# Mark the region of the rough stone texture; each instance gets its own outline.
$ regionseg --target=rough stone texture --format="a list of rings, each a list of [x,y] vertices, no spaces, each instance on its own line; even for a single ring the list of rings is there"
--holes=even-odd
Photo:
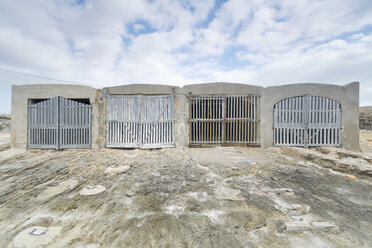
[[[301,216],[306,214],[310,211],[311,207],[309,205],[303,204],[304,205],[300,204],[296,204],[300,206],[301,207],[296,208],[292,207],[289,209],[287,209],[287,213],[292,216]]]
[[[13,240],[13,246],[16,248],[35,248],[47,245],[52,242],[55,238],[59,236],[62,230],[62,227],[58,226],[45,227],[41,226],[34,226],[27,228],[19,233]],[[44,234],[38,235],[34,235],[29,232],[32,232],[35,228],[39,231],[43,231],[46,233]]]
[[[79,194],[84,196],[95,195],[103,192],[107,189],[102,185],[99,185],[89,186],[89,185],[83,188],[83,189],[79,191]]]
[[[19,155],[23,154],[27,151],[25,149],[15,148],[13,149],[7,149],[3,151],[0,152],[0,162],[2,162],[13,157],[15,157]]]
[[[217,199],[222,200],[240,201],[243,201],[245,198],[241,196],[241,191],[237,189],[234,189],[221,187],[215,190],[215,195]]]
[[[290,156],[284,153],[275,153],[272,149],[230,148],[223,147],[202,149],[180,148],[149,150],[126,150],[114,149],[49,151],[31,150],[17,157],[4,161],[0,167],[0,190],[0,247],[11,247],[14,237],[26,228],[33,226],[62,226],[64,231],[47,246],[55,248],[92,246],[109,247],[240,247],[274,248],[295,247],[353,247],[370,248],[372,238],[370,234],[372,218],[371,180],[360,178],[350,181],[343,175]],[[292,208],[298,208],[297,204],[312,206],[309,213],[296,219],[302,218],[307,221],[325,221],[341,227],[343,231],[335,236],[331,230],[309,231],[297,234],[290,232],[278,233],[275,221],[292,219],[288,214],[275,208],[276,203],[269,193],[274,195]],[[47,188],[71,178],[82,183],[81,187],[51,197],[41,202],[36,196]],[[222,200],[215,198],[215,192],[221,187],[240,190],[243,201]],[[87,185],[103,185],[107,190],[103,193],[94,196],[81,196],[78,191]],[[103,172],[112,164],[132,167],[125,173],[108,176]],[[256,174],[250,173],[251,163],[238,163],[232,168],[232,161],[243,158],[259,164],[260,168]],[[285,193],[287,189],[293,189],[295,196],[289,196]]]
[[[62,193],[67,190],[70,189],[70,190],[73,189],[79,184],[78,181],[77,181],[73,179],[69,179],[59,183],[58,185],[53,187],[49,187],[39,194],[37,197],[40,200],[44,200],[55,196]]]
[[[130,166],[121,166],[113,167],[111,166],[107,168],[104,173],[108,175],[108,176],[112,176],[117,174],[121,174],[124,173],[130,169]]]
[[[307,149],[291,147],[282,147],[281,151],[286,154],[294,157],[301,160],[310,162],[315,163],[325,168],[331,169],[334,171],[360,176],[367,177],[372,177],[372,154],[366,154],[353,152],[338,148],[327,148]],[[349,178],[353,180],[353,177]],[[343,175],[346,177],[347,175]]]
[[[335,224],[327,222],[311,222],[311,223],[313,230],[322,230],[326,229],[335,228],[336,226]]]
[[[293,196],[294,194],[294,193],[293,189],[287,188],[277,188],[273,189],[269,188],[271,189],[264,189],[265,192],[279,195]]]
[[[323,222],[305,221],[283,221],[281,220],[276,222],[277,230],[280,232],[284,232],[284,231],[288,232],[292,232],[313,231],[318,231],[323,230],[336,229],[337,227],[335,224],[327,222]]]
[[[288,232],[293,232],[308,231],[313,229],[311,223],[307,221],[303,222],[293,222],[283,221],[279,221],[276,223],[278,231],[281,232],[287,231]]]

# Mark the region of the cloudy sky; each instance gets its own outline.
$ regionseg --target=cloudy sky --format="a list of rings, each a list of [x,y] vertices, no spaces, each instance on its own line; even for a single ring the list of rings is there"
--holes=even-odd
[[[267,86],[290,83],[305,82],[340,84],[356,81],[361,83],[361,105],[372,105],[372,0],[364,0],[188,0],[26,0],[0,0],[0,113],[10,113],[10,89],[12,84],[47,83],[63,83],[59,81],[42,79],[13,73],[8,70],[100,87],[136,83],[148,83],[181,85],[209,82],[233,82]]]

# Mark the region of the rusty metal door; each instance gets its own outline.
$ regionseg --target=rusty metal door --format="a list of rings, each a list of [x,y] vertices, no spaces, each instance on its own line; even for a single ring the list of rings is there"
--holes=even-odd
[[[190,146],[205,146],[228,145],[259,145],[259,95],[190,95]]]
[[[37,100],[28,106],[28,148],[41,148],[45,149],[52,148],[58,149],[67,148],[90,148],[91,144],[91,105],[80,101],[76,99],[74,100],[61,97],[56,97],[51,99]]]
[[[274,146],[299,146],[303,147],[312,146],[341,146],[341,107],[339,103],[333,100],[327,98],[316,96],[304,95],[306,96],[299,96],[286,99],[280,101],[274,105]]]
[[[106,146],[120,148],[151,148],[174,147],[174,95],[168,95],[145,96],[135,95],[108,95],[107,102],[107,127]]]

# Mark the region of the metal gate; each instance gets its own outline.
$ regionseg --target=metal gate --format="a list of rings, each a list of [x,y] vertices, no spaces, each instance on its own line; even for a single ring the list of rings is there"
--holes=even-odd
[[[134,95],[108,95],[107,102],[107,126],[106,147],[131,148],[151,148],[174,147],[174,95],[168,95],[146,96]]]
[[[303,147],[312,146],[341,146],[341,108],[339,103],[333,100],[327,98],[316,96],[305,95],[282,100],[274,105],[274,146],[299,146]]]
[[[74,100],[68,99],[61,97],[55,97],[55,98],[43,100],[39,100],[28,107],[28,148],[53,148],[57,149],[68,148],[90,148],[91,142],[91,105]]]
[[[197,146],[230,145],[259,145],[259,95],[190,95],[190,146]]]

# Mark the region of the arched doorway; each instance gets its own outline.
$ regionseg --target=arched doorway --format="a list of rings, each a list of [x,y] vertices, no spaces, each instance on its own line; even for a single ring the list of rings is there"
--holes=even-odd
[[[341,105],[337,102],[331,99],[325,97],[305,95],[306,96],[297,96],[281,100],[274,105],[274,146],[300,146],[304,147],[311,146],[341,146]]]

